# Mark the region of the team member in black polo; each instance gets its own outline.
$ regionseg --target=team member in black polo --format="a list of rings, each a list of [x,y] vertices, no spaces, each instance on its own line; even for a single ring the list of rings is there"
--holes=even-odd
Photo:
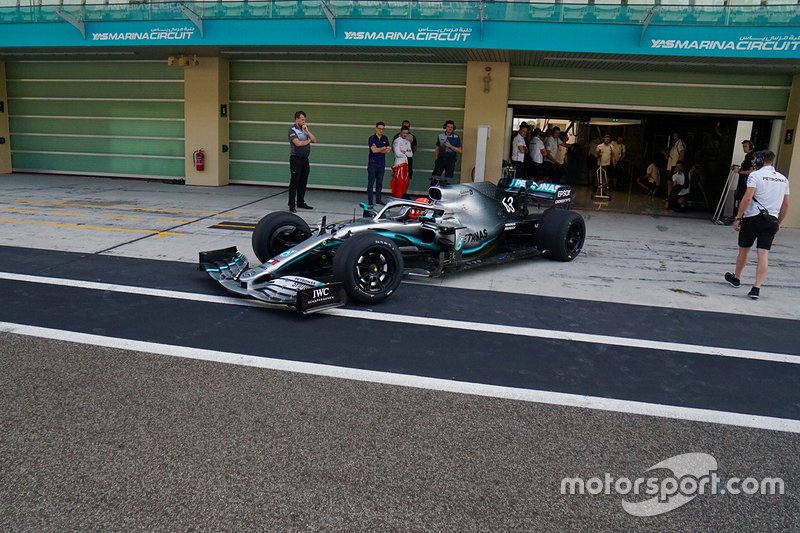
[[[435,161],[432,179],[443,174],[445,178],[453,178],[458,154],[462,152],[461,142],[459,136],[454,132],[455,128],[455,124],[452,120],[448,120],[443,125],[444,131],[438,135],[435,150]]]
[[[288,138],[290,142],[290,176],[288,205],[291,212],[296,212],[296,207],[307,209],[314,209],[304,200],[310,169],[309,164],[310,144],[318,142],[316,138],[306,125],[306,114],[302,111],[296,111],[295,116],[295,121],[288,131]]]
[[[745,194],[747,187],[747,179],[750,173],[754,171],[752,158],[753,159],[754,154],[753,145],[750,140],[744,140],[741,144],[745,154],[744,159],[740,166],[737,187],[734,196],[734,214],[737,212],[738,206]]]
[[[392,149],[388,137],[383,134],[385,127],[385,122],[377,122],[375,126],[375,133],[369,137],[368,142],[369,149],[368,164],[368,182],[367,186],[368,204],[373,206],[373,190],[376,204],[385,205],[381,198],[383,181],[385,170],[385,157]]]

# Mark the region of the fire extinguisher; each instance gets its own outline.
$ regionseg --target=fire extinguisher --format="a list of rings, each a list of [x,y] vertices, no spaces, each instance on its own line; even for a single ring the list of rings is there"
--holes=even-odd
[[[198,171],[204,171],[205,160],[204,151],[201,149],[194,151],[193,156],[195,169]]]

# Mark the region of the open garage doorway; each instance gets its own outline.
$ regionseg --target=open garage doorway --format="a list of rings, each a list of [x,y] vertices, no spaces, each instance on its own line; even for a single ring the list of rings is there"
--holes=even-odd
[[[672,214],[676,212],[680,215],[709,219],[717,207],[730,174],[732,162],[739,163],[743,158],[741,143],[747,136],[758,150],[769,148],[773,125],[773,120],[748,117],[697,115],[638,112],[619,112],[606,110],[568,109],[516,106],[511,111],[513,131],[508,132],[508,143],[523,121],[545,133],[555,125],[568,134],[566,160],[558,176],[548,177],[572,185],[576,192],[576,208],[648,214]],[[664,208],[667,197],[667,181],[672,179],[668,168],[671,138],[676,132],[685,146],[684,172],[691,180],[687,206],[676,211]],[[597,195],[596,187],[598,163],[597,147],[608,134],[612,142],[624,144],[624,155],[607,175],[610,188],[604,198]],[[657,167],[659,182],[654,189],[647,185],[647,169],[652,164]],[[743,137],[742,121],[752,122]]]

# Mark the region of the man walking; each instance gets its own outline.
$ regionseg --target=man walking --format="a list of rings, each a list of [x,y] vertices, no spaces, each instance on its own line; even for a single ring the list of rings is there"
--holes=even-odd
[[[411,125],[410,120],[403,120],[401,124],[401,131],[405,127],[409,130],[407,138],[410,142],[411,145],[412,155],[407,157],[408,161],[408,180],[410,181],[413,177],[413,155],[417,150],[417,141],[415,135],[410,131]],[[393,138],[393,143],[400,135],[399,131]]]
[[[368,158],[368,181],[367,188],[368,204],[373,207],[373,189],[376,204],[385,205],[381,198],[383,180],[385,169],[385,155],[391,151],[389,139],[383,134],[385,127],[384,122],[377,122],[375,126],[375,133],[368,138],[368,145],[370,150]]]
[[[310,169],[309,162],[310,144],[318,142],[316,138],[310,131],[306,123],[306,114],[302,111],[296,111],[295,116],[295,121],[288,131],[288,137],[290,144],[290,175],[288,204],[290,212],[296,212],[296,207],[307,209],[314,209],[305,202],[305,195]]]
[[[457,159],[457,154],[461,153],[462,149],[459,136],[454,132],[455,128],[455,124],[453,120],[448,120],[443,124],[444,131],[438,135],[435,148],[435,158],[434,169],[432,175],[433,177],[445,175],[443,177],[452,179],[454,175],[454,171]]]
[[[775,154],[769,150],[755,154],[754,165],[759,168],[748,175],[746,192],[739,205],[738,212],[734,222],[734,229],[739,232],[738,240],[739,250],[734,273],[726,272],[725,279],[732,286],[739,287],[741,274],[745,267],[750,249],[755,241],[757,248],[757,263],[755,283],[748,294],[752,299],[759,299],[760,289],[768,270],[768,257],[774,237],[787,213],[789,205],[789,186],[788,179],[773,168]]]

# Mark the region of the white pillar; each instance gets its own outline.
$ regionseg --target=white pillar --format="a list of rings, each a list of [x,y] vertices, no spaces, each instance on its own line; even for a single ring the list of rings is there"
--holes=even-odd
[[[731,165],[740,165],[744,158],[744,151],[743,153],[741,142],[746,139],[751,139],[753,125],[753,121],[738,121],[734,145],[732,151]]]
[[[485,179],[486,161],[488,140],[491,135],[491,126],[487,125],[479,125],[477,129],[477,136],[475,162],[475,167],[474,182],[483,182]]]

